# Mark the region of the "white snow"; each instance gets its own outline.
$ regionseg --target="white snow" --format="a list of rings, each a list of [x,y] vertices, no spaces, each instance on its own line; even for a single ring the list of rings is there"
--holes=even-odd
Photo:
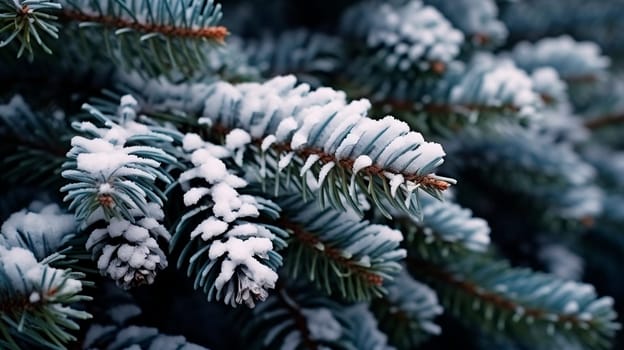
[[[32,252],[22,248],[16,247],[8,249],[0,245],[0,267],[2,267],[6,275],[16,289],[24,291],[30,286],[24,284],[23,276],[21,272],[26,272],[33,268],[37,268],[38,264]]]
[[[186,206],[190,206],[196,204],[205,196],[211,192],[208,188],[201,187],[197,187],[199,188],[192,188],[185,192],[183,196],[184,203]]]
[[[297,129],[298,125],[297,126],[297,121],[293,118],[287,118],[283,120],[282,120],[279,125],[275,134],[276,140],[281,141],[285,140],[291,133]]]
[[[335,165],[335,162],[332,161],[323,165],[319,173],[318,182],[320,188],[323,184],[325,179],[331,170]]]
[[[516,45],[511,55],[518,65],[525,69],[532,71],[541,67],[552,67],[558,71],[559,75],[565,79],[577,77],[582,77],[593,76],[598,77],[605,73],[606,68],[610,65],[610,61],[608,57],[601,55],[601,51],[599,46],[592,42],[575,41],[572,37],[566,35],[558,37],[545,38],[533,44],[526,42],[522,42]]]
[[[227,169],[224,164],[221,160],[211,156],[208,156],[202,159],[202,163],[198,170],[199,170],[199,175],[207,181],[212,184],[220,181],[224,179],[228,174]]]
[[[213,84],[210,100],[211,111],[220,110],[220,114],[206,111],[205,115],[213,117],[213,121],[245,130],[252,135],[263,140],[259,148],[265,152],[276,142],[288,144],[294,149],[305,147],[320,149],[335,156],[337,160],[348,159],[357,160],[360,156],[360,162],[371,160],[370,165],[377,165],[393,171],[415,173],[428,164],[427,173],[432,172],[441,161],[434,162],[445,155],[440,145],[424,142],[422,135],[416,132],[410,132],[407,124],[389,116],[379,120],[370,119],[366,115],[371,103],[364,99],[347,103],[345,93],[327,88],[320,88],[313,91],[305,84],[296,85],[296,80],[293,76],[275,77],[264,83],[247,83],[234,86],[226,83]],[[289,152],[285,157],[277,161],[277,170],[283,170],[292,160]],[[309,155],[300,174],[304,176],[317,159]],[[324,164],[320,180],[324,178],[335,164]],[[241,132],[241,144],[250,140]],[[263,161],[261,161],[261,176],[266,173]],[[229,149],[234,147],[234,141],[230,141]],[[192,179],[191,174],[181,180]]]
[[[103,183],[99,186],[98,191],[98,193],[101,194],[110,194],[114,192],[114,190],[110,183]]]
[[[276,142],[276,138],[275,135],[270,135],[266,137],[265,137],[262,142],[261,145],[261,149],[264,153],[265,152],[269,149],[270,146]]]
[[[372,161],[370,157],[366,155],[361,155],[354,161],[352,169],[354,175],[358,173],[359,171],[372,165]]]
[[[288,152],[287,154],[283,155],[280,159],[278,163],[278,167],[279,171],[281,171],[290,165],[291,162],[295,154],[294,152]]]
[[[148,239],[149,237],[149,233],[147,229],[146,228],[134,225],[132,225],[126,229],[124,233],[124,237],[127,241],[132,242],[142,242]]]
[[[117,251],[117,256],[121,261],[126,262],[130,260],[133,255],[135,251],[135,246],[134,246],[127,244],[122,244]]]
[[[267,266],[259,262],[255,257],[264,257],[273,247],[271,240],[267,238],[263,238],[253,237],[246,240],[230,237],[225,242],[215,241],[210,248],[209,253],[210,259],[216,259],[222,256],[226,256],[222,264],[220,273],[215,281],[215,288],[221,289],[230,281],[236,268],[239,267],[244,271],[244,276],[239,276],[241,285],[245,287],[239,290],[238,300],[253,306],[253,300],[250,293],[256,294],[260,293],[261,299],[266,297],[266,293],[265,289],[274,287],[278,277],[277,273]]]
[[[309,156],[308,157],[300,171],[300,176],[304,176],[310,169],[320,158],[320,156],[318,155],[313,154]]]
[[[377,230],[377,236],[383,241],[401,242],[403,240],[403,236],[401,232],[397,230],[391,229],[388,227],[384,225],[370,225],[371,228]]]
[[[138,101],[131,95],[127,94],[127,95],[122,96],[120,100],[120,104],[121,106],[134,107],[138,107]]]
[[[41,295],[37,292],[32,292],[29,297],[29,302],[34,304],[35,303],[39,302],[41,299]]]
[[[35,210],[24,209],[11,215],[2,225],[0,229],[0,243],[6,247],[27,247],[33,250],[33,252],[38,259],[42,259],[54,252],[64,244],[76,230],[77,225],[73,215],[63,213],[60,207],[56,204],[48,204]],[[30,207],[33,208],[39,203],[33,202]],[[28,241],[23,240],[24,235],[28,236]]]
[[[112,144],[108,144],[112,147],[96,152],[86,153],[82,153],[77,156],[77,168],[93,174],[102,174],[107,177],[113,174],[118,169],[130,163],[136,163],[149,165],[153,167],[158,167],[160,163],[151,159],[141,158],[135,155],[128,154],[126,149],[115,148]]]
[[[65,279],[65,273],[60,270],[38,263],[33,253],[23,248],[15,247],[10,249],[0,246],[0,267],[3,271],[16,290],[20,291],[27,294],[31,300],[41,298],[52,299],[59,295],[66,295],[78,293],[82,288],[81,282],[72,278]],[[42,287],[44,294],[37,297],[30,294],[34,289],[38,290]],[[53,292],[47,293],[48,290]]]
[[[390,188],[391,196],[394,197],[396,196],[396,193],[400,185],[402,185],[405,181],[403,175],[399,174],[386,174],[386,176],[390,178]]]
[[[245,131],[241,129],[233,129],[226,135],[225,144],[226,148],[232,150],[236,150],[244,147],[251,142],[251,136]]]
[[[192,231],[190,235],[192,239],[199,235],[201,235],[202,240],[207,241],[226,232],[229,226],[226,222],[219,220],[214,217],[210,217],[201,223]]]
[[[198,134],[190,133],[189,133],[184,136],[183,141],[183,149],[186,151],[193,151],[204,146],[204,142]]]

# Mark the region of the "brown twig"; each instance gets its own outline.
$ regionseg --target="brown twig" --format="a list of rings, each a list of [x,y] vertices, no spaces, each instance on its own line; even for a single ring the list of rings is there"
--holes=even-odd
[[[613,114],[594,118],[587,120],[584,124],[588,129],[593,130],[600,129],[600,128],[614,124],[624,123],[624,114]]]
[[[31,303],[26,296],[20,295],[14,298],[10,298],[7,300],[2,300],[0,303],[0,314],[6,313],[7,314],[13,313],[17,311],[22,311],[32,309],[36,304]]]
[[[553,313],[539,308],[524,305],[520,302],[510,299],[505,296],[482,288],[473,282],[465,278],[459,278],[450,272],[425,261],[413,258],[408,260],[410,266],[413,270],[439,282],[449,285],[460,290],[464,293],[480,300],[485,303],[492,304],[497,308],[513,313],[523,309],[523,314],[531,317],[537,320],[551,320]],[[588,322],[579,319],[576,315],[568,314],[555,314],[557,321],[563,323],[570,323],[575,325]]]
[[[315,148],[308,147],[304,147],[300,149],[293,150],[288,143],[274,143],[271,147],[279,152],[294,152],[302,158],[306,158],[312,155],[318,156],[320,161],[324,163],[334,162],[344,168],[348,169],[352,169],[355,162],[353,159],[337,159],[334,155]],[[400,173],[406,181],[410,181],[423,186],[437,189],[443,191],[449,188],[450,184],[446,181],[440,180],[430,175],[421,175],[406,173]],[[383,176],[384,172],[393,172],[375,165],[370,165],[360,171],[372,176]],[[219,125],[211,127],[215,132],[222,135],[227,135],[230,130]],[[263,139],[256,139],[252,141],[257,144],[261,144]]]
[[[220,43],[224,41],[225,37],[229,34],[227,28],[220,26],[214,26],[199,28],[182,28],[169,25],[160,24],[142,23],[137,21],[116,17],[101,15],[94,15],[72,10],[66,10],[61,13],[61,17],[71,21],[92,22],[102,24],[103,26],[115,28],[130,28],[138,32],[145,33],[158,33],[172,37],[180,37],[196,39],[205,39],[214,40]]]
[[[366,283],[373,286],[381,286],[384,280],[382,276],[378,275],[367,270],[367,269],[344,257],[339,249],[323,244],[324,249],[321,253],[340,266],[358,276]],[[299,225],[284,220],[280,220],[280,226],[284,227],[292,231],[295,238],[307,247],[314,250],[316,245],[323,242],[315,235],[307,231]]]

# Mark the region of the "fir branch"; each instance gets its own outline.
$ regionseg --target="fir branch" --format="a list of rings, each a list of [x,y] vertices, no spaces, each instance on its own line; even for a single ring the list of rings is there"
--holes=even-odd
[[[33,42],[35,42],[47,53],[52,53],[51,49],[44,42],[41,34],[45,34],[57,40],[59,30],[55,15],[62,6],[54,1],[44,0],[2,0],[0,3],[0,33],[7,32],[11,33],[7,37],[0,41],[0,48],[10,45],[15,41],[19,41],[19,47],[17,53],[18,59],[27,51],[30,59],[34,58]]]
[[[346,271],[345,276],[354,275],[359,277],[366,284],[372,287],[377,287],[383,285],[383,277],[367,270],[368,269],[352,260],[345,257],[342,251],[326,244],[323,244],[317,236],[304,230],[301,226],[282,220],[278,224],[293,232],[293,238],[297,239],[299,243],[303,244],[307,249],[312,251],[317,250],[319,246],[322,246],[321,254],[327,257],[327,258],[338,266]]]
[[[77,27],[82,35],[83,42],[92,47],[105,48],[110,59],[127,68],[132,68],[148,75],[170,75],[177,72],[190,76],[201,67],[204,57],[203,52],[210,50],[222,44],[227,32],[226,28],[213,26],[221,19],[221,7],[213,1],[194,0],[189,2],[185,0],[142,0],[138,1],[118,0],[91,0],[78,3],[72,0],[64,0],[66,5],[64,9],[67,18],[77,19]]]
[[[355,349],[351,337],[351,329],[357,327],[357,323],[351,323],[346,314],[348,310],[342,305],[326,297],[312,291],[304,284],[288,285],[278,284],[275,294],[250,312],[242,314],[244,318],[240,319],[241,330],[240,334],[246,348],[259,349],[288,347],[292,348],[319,349]]]
[[[286,291],[283,286],[278,286],[277,291],[277,299],[282,306],[287,310],[293,319],[296,327],[301,335],[303,345],[308,349],[312,350],[316,350],[320,349],[320,344],[315,340],[311,338],[310,331],[308,328],[308,322],[306,318],[301,311],[300,307],[295,302],[292,298],[289,297]]]
[[[90,298],[79,294],[82,289],[82,279],[84,275],[63,269],[52,268],[48,264],[56,260],[64,259],[64,256],[57,254],[50,255],[41,261],[37,261],[31,252],[23,248],[15,247],[8,249],[0,244],[0,347],[13,350],[17,350],[32,346],[42,346],[52,349],[66,349],[66,344],[77,339],[70,333],[80,328],[75,321],[90,318],[88,313],[75,309],[71,305],[79,302],[91,300]]]
[[[508,33],[504,23],[498,17],[499,12],[496,2],[492,0],[483,0],[476,3],[470,0],[457,0],[452,3],[447,2],[444,0],[425,0],[424,2],[433,6],[437,9],[468,37],[467,44],[476,46],[479,49],[485,48],[491,49],[503,43],[507,37]]]
[[[444,191],[450,188],[451,182],[446,179],[441,179],[440,177],[429,175],[421,175],[413,173],[403,172],[395,172],[390,169],[386,169],[374,164],[362,168],[360,172],[371,177],[377,177],[381,179],[385,179],[388,173],[395,175],[401,175],[405,181],[409,181],[421,186],[434,189],[438,191]],[[356,159],[348,158],[339,158],[334,154],[329,153],[321,149],[312,147],[301,147],[294,150],[288,142],[274,142],[269,148],[279,154],[283,154],[294,153],[303,159],[313,156],[322,164],[334,163],[345,169],[353,169]],[[231,130],[220,125],[213,125],[211,128],[216,134],[223,137],[233,130]],[[260,148],[265,138],[252,138],[250,142]]]
[[[336,194],[347,197],[346,205],[358,211],[356,192],[365,193],[386,216],[391,206],[400,208],[414,217],[420,216],[416,192],[422,190],[438,197],[456,181],[434,174],[435,169],[443,162],[444,152],[438,144],[425,141],[421,134],[410,130],[408,125],[391,117],[373,120],[366,116],[370,103],[366,100],[347,102],[345,93],[328,88],[313,90],[306,84],[297,84],[293,75],[271,79],[263,84],[253,83],[234,85],[223,82],[207,85],[203,84],[175,85],[160,81],[151,81],[131,84],[133,90],[140,91],[144,101],[144,110],[152,117],[211,130],[215,142],[224,143],[223,135],[236,131],[248,134],[237,153],[238,162],[256,164],[259,181],[272,183],[279,192],[280,176],[297,183],[304,194],[320,186],[321,197],[328,198],[331,205],[343,209],[345,205]],[[318,181],[308,181],[313,174]],[[373,144],[381,141],[382,147]]]
[[[542,67],[553,67],[565,81],[571,84],[587,83],[596,82],[606,74],[606,70],[610,63],[609,58],[602,55],[600,47],[593,42],[577,41],[568,35],[564,35],[559,37],[547,38],[542,39],[535,43],[521,42],[515,46],[511,54],[515,62],[522,68],[530,72]]]
[[[7,169],[0,176],[8,182],[26,184],[35,184],[42,187],[58,181],[58,175],[66,153],[69,148],[69,139],[75,134],[66,121],[61,118],[54,117],[54,113],[38,111],[33,111],[20,95],[14,95],[8,103],[0,106],[0,135],[3,141],[0,145],[1,162]],[[34,171],[33,164],[37,165]]]
[[[99,128],[91,122],[77,122],[72,125],[87,136],[77,136],[72,139],[72,149],[68,152],[62,175],[73,182],[62,187],[60,191],[68,193],[63,200],[70,202],[69,209],[73,211],[81,228],[93,226],[86,244],[101,273],[114,279],[120,287],[126,288],[153,283],[157,271],[167,266],[167,258],[156,240],[160,238],[168,242],[170,235],[160,223],[164,218],[162,207],[167,198],[160,186],[173,182],[170,175],[160,164],[175,164],[173,137],[156,131],[146,125],[135,122],[136,114],[136,101],[130,96],[123,96],[114,115],[106,115],[92,106],[84,105],[85,109],[105,127]],[[119,119],[120,124],[113,122]]]
[[[65,212],[55,203],[46,203],[35,201],[30,204],[29,207],[14,213],[3,223],[0,229],[0,245],[6,248],[18,247],[29,250],[35,257],[39,261],[41,261],[66,247],[68,242],[74,237],[77,230],[77,224],[73,215]]]
[[[73,122],[74,128],[88,136],[77,136],[72,139],[72,149],[68,152],[62,176],[75,182],[61,188],[61,192],[68,192],[65,200],[70,201],[70,209],[75,210],[77,218],[83,227],[88,225],[90,217],[99,210],[105,218],[120,217],[134,223],[135,217],[129,212],[137,208],[149,216],[148,201],[161,205],[166,198],[161,190],[154,186],[159,180],[167,184],[172,182],[168,173],[160,167],[162,163],[169,164],[175,163],[176,158],[164,150],[172,152],[173,137],[156,131],[145,125],[135,122],[136,114],[136,101],[130,96],[123,96],[116,115],[106,115],[92,106],[85,104],[83,108],[106,127],[100,128],[90,122]],[[120,120],[120,124],[115,124],[114,119]]]
[[[475,256],[466,256],[461,263],[435,263],[410,256],[408,260],[409,269],[416,274],[431,281],[440,294],[446,307],[464,320],[473,319],[482,329],[492,332],[504,331],[516,341],[529,344],[541,342],[581,344],[590,348],[605,349],[610,347],[610,341],[619,326],[615,321],[616,315],[612,308],[613,300],[607,297],[597,298],[592,286],[558,280],[551,276],[530,271],[526,269],[512,269],[506,263]]]
[[[100,14],[87,13],[75,10],[64,10],[58,15],[61,20],[75,21],[87,23],[97,23],[109,28],[122,29],[130,29],[145,34],[156,33],[171,37],[176,37],[192,39],[205,39],[223,43],[227,35],[229,34],[227,28],[220,26],[210,26],[198,28],[188,27],[178,27],[173,25],[156,23],[143,23],[137,20],[133,20]]]
[[[279,219],[278,225],[288,229],[293,233],[286,253],[285,266],[291,278],[305,278],[330,295],[337,292],[343,298],[350,300],[367,300],[385,293],[384,282],[392,279],[402,269],[398,263],[405,255],[405,251],[398,247],[403,238],[400,232],[381,225],[371,225],[368,221],[363,221],[353,212],[341,213],[332,208],[323,209],[315,202],[306,203],[299,195],[280,196],[276,200],[284,210],[284,216]]]
[[[571,143],[564,142],[558,143],[534,129],[528,129],[507,123],[500,122],[485,130],[468,129],[457,138],[455,144],[447,145],[453,161],[454,175],[481,184],[486,189],[496,188],[502,192],[514,195],[517,200],[524,200],[541,209],[535,213],[538,219],[570,221],[571,222],[596,215],[600,212],[602,192],[594,183],[596,173],[595,169],[576,154]]]
[[[345,47],[344,42],[337,37],[311,32],[305,28],[293,30],[288,30],[276,37],[264,35],[260,40],[245,41],[241,45],[241,50],[246,54],[248,64],[257,68],[266,79],[279,75],[294,74],[300,81],[308,83],[313,86],[318,86],[331,79],[343,69],[346,62]],[[232,49],[231,40],[227,48]]]
[[[440,327],[433,322],[434,318],[442,313],[442,308],[439,304],[435,292],[428,287],[412,279],[407,272],[403,271],[397,278],[388,284],[388,294],[371,302],[370,308],[379,321],[380,329],[389,335],[389,343],[400,349],[413,349],[433,335],[439,335],[441,331]]]
[[[378,1],[366,1],[357,4],[346,10],[342,18],[341,29],[342,35],[350,40],[356,47],[355,52],[358,57],[353,64],[355,71],[368,70],[375,70],[392,74],[410,74],[430,70],[439,74],[444,72],[447,64],[456,58],[460,51],[460,47],[464,39],[463,34],[452,26],[436,9],[425,5],[419,1],[409,1],[394,3],[390,3]]]
[[[194,289],[203,289],[209,300],[219,300],[234,307],[240,304],[253,308],[258,301],[264,301],[268,295],[268,290],[274,288],[278,276],[275,270],[282,265],[282,258],[277,252],[286,246],[285,238],[289,235],[280,228],[264,223],[276,220],[281,209],[271,201],[259,196],[249,195],[248,183],[236,175],[235,170],[229,170],[227,161],[232,168],[231,159],[233,155],[229,149],[203,141],[198,134],[187,134],[183,141],[184,150],[188,152],[183,170],[178,180],[184,193],[183,202],[188,209],[175,224],[170,250],[181,248],[178,260],[178,267],[187,266],[187,276],[194,277]]]
[[[486,252],[490,242],[490,228],[485,220],[473,216],[472,211],[449,201],[440,202],[426,196],[423,200],[423,221],[415,222],[407,218],[397,217],[398,228],[405,233],[407,246],[411,247],[415,241],[422,241],[426,243],[418,246],[418,254],[427,258],[445,258],[451,256],[460,256],[467,252]]]

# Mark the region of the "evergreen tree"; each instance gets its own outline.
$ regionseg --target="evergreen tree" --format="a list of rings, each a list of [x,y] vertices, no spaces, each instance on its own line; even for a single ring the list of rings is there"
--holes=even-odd
[[[622,139],[624,83],[620,38],[624,1],[454,0],[227,1],[222,5],[210,0],[0,0],[0,341],[0,349],[440,349],[609,349],[624,345],[618,338],[624,298],[624,285],[620,279],[624,242],[624,143]]]

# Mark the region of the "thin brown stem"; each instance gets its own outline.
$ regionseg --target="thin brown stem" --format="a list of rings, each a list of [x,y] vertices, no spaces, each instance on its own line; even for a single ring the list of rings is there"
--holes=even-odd
[[[384,280],[382,276],[373,273],[349,259],[345,258],[340,250],[328,245],[321,241],[317,236],[312,233],[308,232],[301,226],[285,220],[280,220],[280,225],[290,230],[298,242],[310,249],[319,251],[315,248],[319,243],[323,243],[324,249],[320,253],[354,275],[359,276],[361,280],[370,285],[375,286],[381,286]]]
[[[413,258],[408,258],[409,265],[412,270],[436,281],[450,286],[457,289],[470,296],[480,300],[484,303],[492,305],[498,309],[501,309],[511,313],[514,313],[521,309],[524,315],[529,316],[537,320],[551,320],[553,313],[549,311],[523,304],[515,300],[510,299],[506,296],[482,288],[475,283],[464,277],[461,278],[448,271],[438,266],[422,260]],[[579,319],[576,315],[564,314],[555,314],[557,322],[564,323],[570,323],[574,325],[586,322]]]
[[[610,125],[624,123],[624,114],[611,114],[613,115],[608,115],[594,118],[587,120],[584,124],[588,129],[593,130],[599,129]]]
[[[29,302],[28,298],[24,296],[20,295],[19,296],[5,300],[0,301],[0,314],[6,313],[7,314],[16,313],[14,312],[22,311],[33,308],[34,304]]]
[[[117,28],[130,28],[138,32],[145,33],[159,33],[171,37],[179,37],[197,39],[207,39],[219,42],[223,42],[226,36],[229,34],[227,28],[220,26],[212,26],[200,28],[183,28],[162,24],[142,23],[137,21],[121,18],[103,15],[99,15],[89,14],[73,10],[66,10],[61,13],[61,18],[73,21],[99,23],[106,27]]]
[[[322,150],[310,147],[305,147],[295,150],[292,149],[288,143],[275,143],[270,147],[279,152],[293,152],[302,158],[306,158],[312,155],[318,156],[320,162],[325,163],[333,162],[338,165],[346,169],[352,169],[356,160],[350,158],[342,159],[337,159],[335,155],[325,152]],[[410,181],[423,186],[437,189],[443,191],[450,187],[450,183],[436,178],[430,175],[421,175],[406,173],[400,173],[406,181]],[[371,165],[360,171],[371,176],[384,176],[383,174],[387,172],[395,173],[392,171],[375,165]],[[230,129],[219,126],[213,126],[212,130],[221,135],[227,135]],[[254,144],[261,144],[263,139],[253,139]]]

